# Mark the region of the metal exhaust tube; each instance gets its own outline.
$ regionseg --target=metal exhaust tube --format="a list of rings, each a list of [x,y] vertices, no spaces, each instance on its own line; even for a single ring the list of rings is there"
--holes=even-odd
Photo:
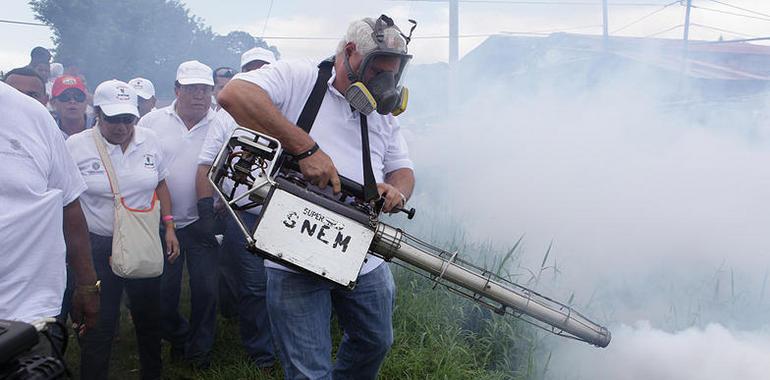
[[[611,335],[608,329],[591,321],[570,307],[500,277],[481,268],[476,267],[457,258],[457,252],[450,253],[420,241],[398,229],[379,222],[371,249],[376,254],[388,260],[396,259],[430,274],[438,284],[443,280],[463,289],[454,288],[444,282],[443,285],[484,305],[489,307],[502,314],[511,314],[518,317],[529,316],[538,322],[522,318],[529,323],[557,335],[583,341],[604,348],[610,343]]]

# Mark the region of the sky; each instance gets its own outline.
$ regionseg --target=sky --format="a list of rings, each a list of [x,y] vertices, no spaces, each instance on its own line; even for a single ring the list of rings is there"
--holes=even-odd
[[[184,1],[193,14],[202,18],[215,32],[223,34],[235,30],[244,30],[258,36],[264,36],[269,43],[278,47],[285,58],[321,58],[333,53],[337,37],[341,36],[349,20],[366,16],[375,17],[382,13],[390,14],[399,25],[406,25],[409,17],[420,22],[412,48],[415,63],[430,63],[448,60],[448,4],[440,1],[376,0],[363,1],[347,0],[333,1],[334,8],[330,9],[325,2],[304,0],[282,1],[260,0],[227,0],[214,2],[205,0]],[[459,5],[460,52],[461,56],[480,44],[488,34],[507,32],[547,32],[564,30],[576,33],[600,34],[602,21],[601,0],[594,0],[597,5],[565,5],[566,2],[586,3],[586,0],[536,0],[540,2],[557,4],[520,4],[491,1],[469,0]],[[770,35],[770,2],[763,0],[693,0],[694,8],[691,17],[692,26],[690,34],[692,39],[741,38]],[[609,30],[612,35],[643,36],[656,35],[667,38],[682,38],[685,9],[679,3],[663,8],[670,0],[609,0]],[[25,38],[0,38],[0,70],[27,64],[29,50],[36,45],[52,47],[51,33],[46,27],[15,25],[0,22],[0,36],[25,36]],[[26,0],[5,0],[0,19],[31,22],[36,22]],[[280,39],[275,37],[325,37],[330,39]],[[742,14],[760,19],[715,12],[714,10]],[[751,13],[734,7],[744,8],[759,13]],[[629,3],[646,5],[630,7]],[[656,11],[652,16],[642,18]]]

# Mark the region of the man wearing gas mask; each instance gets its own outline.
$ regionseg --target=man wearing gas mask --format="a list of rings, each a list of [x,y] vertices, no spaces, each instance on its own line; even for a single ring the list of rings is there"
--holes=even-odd
[[[219,104],[229,112],[240,125],[280,139],[285,151],[293,155],[305,179],[323,190],[330,185],[335,194],[341,191],[339,174],[364,185],[364,196],[368,201],[381,197],[384,213],[404,206],[414,187],[413,165],[395,115],[405,111],[408,93],[400,84],[404,69],[411,58],[406,51],[414,25],[407,36],[385,14],[377,19],[365,18],[351,23],[334,56],[320,63],[301,61],[280,61],[264,69],[236,75],[218,96]],[[395,288],[389,267],[379,258],[369,255],[360,271],[356,287],[351,291],[317,278],[267,261],[267,305],[273,338],[287,379],[374,379],[393,341],[392,318]],[[335,364],[331,363],[330,317],[334,309],[344,333]]]

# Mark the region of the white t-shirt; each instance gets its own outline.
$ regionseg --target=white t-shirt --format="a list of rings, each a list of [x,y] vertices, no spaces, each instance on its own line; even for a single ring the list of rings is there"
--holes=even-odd
[[[28,323],[43,318],[59,315],[66,282],[66,250],[63,232],[63,207],[77,199],[86,188],[85,184],[66,147],[58,127],[48,111],[37,101],[0,82],[0,169],[0,203],[4,209],[0,213],[0,260],[0,319],[20,320]]]
[[[176,100],[170,106],[153,111],[142,117],[136,127],[151,129],[155,132],[164,148],[169,150],[173,157],[169,165],[169,174],[166,180],[172,200],[172,212],[177,228],[183,228],[198,220],[196,182],[196,176],[198,164],[198,156],[211,124],[215,116],[215,112],[210,109],[203,119],[192,128],[188,130],[184,123],[175,110]]]
[[[309,135],[315,140],[323,151],[330,156],[340,174],[359,183],[363,183],[362,147],[359,114],[353,111],[344,96],[332,86],[336,73],[333,69],[323,101]],[[242,80],[256,84],[267,92],[274,104],[290,122],[296,122],[314,86],[318,73],[317,62],[283,60],[257,70],[238,74],[233,79]],[[399,123],[394,116],[373,113],[368,116],[369,140],[372,166],[375,178],[378,183],[383,182],[386,174],[402,168],[413,168],[413,164],[409,157],[407,145],[400,131]],[[382,259],[369,255],[360,273],[365,274],[376,268],[382,263]],[[274,263],[266,263],[266,266],[287,269]]]
[[[159,182],[168,176],[168,155],[162,148],[155,133],[147,129],[135,127],[133,139],[124,153],[119,145],[110,144],[101,134],[98,126],[71,136],[66,143],[88,187],[81,197],[81,201],[90,232],[102,236],[113,236],[114,208],[113,196],[105,169],[93,138],[93,133],[98,133],[105,144],[117,177],[118,187],[127,207],[135,209],[146,209],[150,207],[154,192]]]

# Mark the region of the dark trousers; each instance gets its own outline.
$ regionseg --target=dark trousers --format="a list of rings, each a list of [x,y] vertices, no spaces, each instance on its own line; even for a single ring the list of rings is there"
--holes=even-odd
[[[219,274],[219,294],[218,303],[221,316],[228,319],[236,318],[238,316],[239,302],[239,284],[237,280],[239,268],[237,257],[235,255],[220,249]]]
[[[259,367],[272,367],[275,362],[275,356],[274,347],[271,335],[266,300],[266,274],[263,259],[247,250],[244,236],[233,218],[228,218],[226,223],[224,239],[222,249],[224,255],[228,255],[238,263],[237,281],[239,285],[239,324],[242,343],[247,353],[254,364]],[[248,213],[240,213],[242,217],[250,229],[256,222],[256,216]]]
[[[81,378],[90,380],[95,379],[108,379],[112,343],[120,311],[121,296],[125,289],[131,303],[130,311],[135,329],[141,367],[141,379],[160,379],[162,366],[160,344],[161,329],[160,322],[160,277],[144,279],[127,279],[116,276],[109,267],[109,257],[111,256],[112,238],[90,234],[90,239],[95,270],[101,283],[99,321],[96,329],[90,330],[80,339],[81,351]]]
[[[181,254],[172,265],[166,262],[161,287],[163,338],[170,342],[174,353],[183,354],[185,359],[200,365],[208,365],[215,336],[217,295],[218,287],[218,244],[212,236],[207,237],[197,231],[196,222],[177,231],[177,237],[180,244]],[[191,296],[191,310],[189,323],[179,312],[179,304],[184,263],[187,263]]]

